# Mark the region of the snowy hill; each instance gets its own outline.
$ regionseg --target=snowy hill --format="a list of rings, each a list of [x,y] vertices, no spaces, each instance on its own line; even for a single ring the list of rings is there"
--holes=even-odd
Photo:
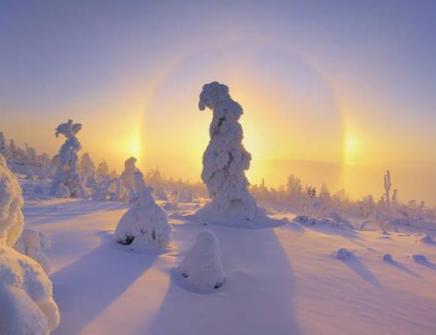
[[[219,226],[206,226],[215,234],[221,245],[225,282],[218,291],[208,294],[193,293],[180,286],[174,276],[174,271],[205,226],[189,221],[189,214],[195,211],[196,206],[191,203],[182,203],[167,212],[173,231],[173,244],[169,251],[153,254],[130,251],[114,241],[113,231],[127,207],[118,203],[55,199],[27,201],[24,212],[27,227],[46,233],[53,243],[48,253],[53,269],[51,274],[55,299],[59,306],[62,320],[54,334],[70,335],[75,334],[253,334],[308,334],[312,335],[345,334],[401,334],[428,335],[436,333],[436,245],[419,242],[419,237],[412,234],[398,233],[383,235],[379,232],[299,225],[292,223],[270,229],[241,229]],[[346,248],[352,255],[339,260],[335,254],[339,248]],[[411,255],[425,255],[428,261],[415,261]],[[393,262],[383,261],[385,253],[392,254]]]

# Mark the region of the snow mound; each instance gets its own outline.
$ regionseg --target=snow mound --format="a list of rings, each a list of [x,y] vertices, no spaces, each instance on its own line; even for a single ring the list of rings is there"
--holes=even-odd
[[[336,258],[342,260],[346,260],[352,257],[353,255],[353,253],[347,249],[345,248],[339,248],[335,253]]]
[[[387,253],[383,255],[383,261],[391,263],[395,262],[394,261],[394,259],[392,255],[388,253]]]
[[[40,334],[46,334],[58,326],[60,318],[58,308],[52,297],[52,285],[48,277],[42,268],[37,262],[13,249],[5,246],[0,247],[0,292],[2,311],[6,305],[9,313],[13,314],[11,318],[0,324],[5,329],[13,329],[18,325],[25,327],[31,322],[36,322],[30,325],[38,330],[42,329],[46,330]],[[3,334],[21,334],[16,332],[8,333],[0,333]],[[22,334],[33,334],[33,332],[27,333]],[[2,314],[0,318],[4,318]]]
[[[427,244],[436,245],[436,242],[430,234],[424,234],[419,237],[417,241],[419,243]]]
[[[347,222],[339,221],[337,221],[331,218],[319,218],[311,217],[304,215],[298,215],[292,220],[296,223],[306,226],[313,226],[330,227],[344,229],[354,229],[352,225]]]
[[[25,228],[20,238],[16,243],[15,248],[20,252],[30,257],[38,262],[42,266],[46,273],[50,273],[51,269],[50,261],[43,251],[49,249],[51,244],[49,239],[47,235],[41,232]]]
[[[205,206],[197,211],[196,215],[201,223],[224,224],[243,227],[252,227],[267,226],[275,221],[266,216],[264,210],[258,207],[254,198],[248,190],[248,181],[244,172],[250,168],[251,155],[244,147],[242,143],[243,137],[243,131],[239,119],[243,112],[242,106],[231,98],[228,86],[216,82],[212,82],[203,86],[199,99],[199,110],[209,109],[213,111],[213,116],[209,131],[210,141],[203,156],[203,168],[201,176],[203,181],[206,185],[211,199]]]
[[[0,246],[4,243],[8,246],[12,247],[19,238],[22,232],[24,223],[24,218],[21,209],[23,205],[23,201],[21,188],[16,177],[8,168],[4,158],[0,153]]]
[[[130,245],[133,249],[164,248],[169,247],[171,240],[171,228],[169,224],[165,213],[155,202],[152,196],[152,189],[145,185],[143,175],[140,171],[136,171],[134,175],[135,181],[136,198],[132,202],[130,207],[120,220],[116,228],[115,235],[118,242],[125,245]]]
[[[183,261],[176,270],[177,273],[181,281],[187,288],[194,291],[205,292],[212,291],[218,289],[223,285],[225,280],[219,244],[217,239],[213,232],[207,230],[199,233],[195,242]]]
[[[19,288],[0,284],[0,334],[5,335],[44,335],[48,334],[47,316],[38,307],[23,290]]]
[[[429,263],[429,262],[426,256],[421,254],[414,254],[411,256],[413,260],[417,263],[424,264]]]

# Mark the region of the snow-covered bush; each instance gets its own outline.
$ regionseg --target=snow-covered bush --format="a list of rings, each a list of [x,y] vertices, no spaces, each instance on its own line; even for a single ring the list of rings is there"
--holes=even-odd
[[[224,283],[225,279],[224,274],[219,244],[217,239],[213,232],[207,230],[199,233],[194,244],[188,252],[185,258],[176,270],[176,272],[181,282],[188,288],[195,291],[209,291],[220,288]]]
[[[24,220],[21,210],[23,203],[20,187],[16,178],[7,167],[4,157],[0,154],[0,334],[8,335],[47,334],[59,325],[59,313],[58,308],[52,297],[52,285],[48,277],[39,263],[27,256],[20,253],[12,247],[20,237]]]
[[[135,249],[161,248],[165,248],[169,246],[171,241],[171,228],[169,224],[165,213],[155,202],[152,196],[152,189],[146,186],[144,181],[143,174],[139,171],[134,172],[134,182],[136,198],[132,202],[130,207],[120,220],[116,228],[115,235],[117,241],[122,244],[129,245]]]
[[[251,156],[242,145],[243,133],[239,119],[243,111],[240,105],[230,97],[228,87],[217,82],[213,82],[203,86],[199,101],[200,111],[207,107],[213,111],[213,118],[210,127],[210,141],[203,157],[203,169],[201,177],[208,189],[211,201],[197,212],[197,216],[202,222],[249,226],[253,226],[267,218],[263,210],[258,207],[254,198],[248,191],[248,181],[244,173],[250,167]]]
[[[22,234],[20,238],[15,245],[15,248],[20,252],[30,257],[38,262],[42,266],[46,273],[50,273],[51,267],[48,257],[43,252],[49,248],[51,244],[47,235],[41,232],[29,229],[24,229]]]
[[[84,196],[84,190],[79,173],[78,164],[78,157],[77,153],[81,148],[81,146],[76,136],[76,135],[81,129],[82,125],[78,123],[73,124],[73,120],[69,120],[68,122],[60,124],[56,129],[56,138],[61,134],[65,136],[67,140],[61,147],[58,156],[57,168],[53,179],[50,194],[57,197],[80,197]]]
[[[354,229],[352,225],[349,223],[345,221],[337,221],[331,218],[317,218],[304,215],[298,215],[292,220],[296,223],[306,226],[326,227],[330,227],[342,229]]]
[[[346,260],[352,257],[353,255],[353,253],[347,249],[345,248],[339,248],[335,253],[336,258],[342,260]]]

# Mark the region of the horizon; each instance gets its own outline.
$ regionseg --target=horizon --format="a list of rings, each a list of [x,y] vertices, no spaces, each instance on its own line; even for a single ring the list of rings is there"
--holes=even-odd
[[[85,8],[71,3],[46,2],[24,6],[14,3],[0,4],[0,41],[7,47],[0,63],[0,110],[3,116],[1,127],[6,136],[54,155],[63,141],[53,138],[56,125],[70,118],[84,125],[79,136],[84,152],[89,152],[97,163],[104,159],[119,172],[125,159],[136,155],[143,170],[158,167],[167,175],[194,181],[200,180],[201,158],[209,140],[208,129],[212,113],[198,110],[198,95],[203,84],[216,80],[229,86],[231,96],[245,109],[240,121],[244,130],[244,144],[253,157],[248,177],[252,184],[258,184],[264,177],[268,185],[277,186],[286,182],[287,175],[293,173],[309,184],[325,183],[333,190],[344,188],[354,199],[371,193],[376,197],[381,194],[384,170],[390,169],[403,201],[414,199],[436,202],[436,128],[435,97],[431,94],[435,87],[436,51],[431,32],[435,30],[435,4],[425,1],[413,6],[406,1],[365,4],[359,3],[344,5],[341,1],[313,4],[298,2],[209,2],[199,5],[171,2],[164,4],[132,3],[128,7],[108,0],[104,5],[93,3]],[[208,24],[211,19],[221,21],[221,25]],[[179,13],[189,13],[189,20]],[[336,165],[333,172],[326,167]]]

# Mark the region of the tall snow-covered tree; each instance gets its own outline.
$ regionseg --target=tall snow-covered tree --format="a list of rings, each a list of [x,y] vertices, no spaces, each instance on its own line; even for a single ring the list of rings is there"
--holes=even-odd
[[[8,168],[4,158],[0,153],[0,334],[47,334],[59,325],[59,309],[53,299],[52,288],[52,283],[39,263],[16,250],[12,247],[21,236],[24,219],[21,211],[23,200],[20,186],[16,178]]]
[[[199,109],[203,111],[206,107],[212,110],[213,116],[209,131],[210,135],[210,141],[203,157],[203,168],[201,177],[207,187],[211,201],[198,211],[197,215],[201,222],[248,226],[256,225],[267,218],[263,210],[257,206],[255,199],[249,192],[248,188],[249,184],[244,172],[249,169],[251,156],[244,147],[242,143],[243,137],[243,130],[239,121],[244,109],[230,97],[228,86],[216,82],[212,82],[203,86],[199,101]]]
[[[70,119],[68,122],[60,124],[56,129],[55,134],[57,138],[61,134],[65,136],[67,140],[61,147],[58,156],[57,168],[51,186],[50,194],[54,196],[65,197],[80,197],[84,195],[84,190],[79,173],[78,164],[78,157],[77,153],[82,148],[76,136],[77,133],[81,130],[82,126],[80,123],[74,123]]]

